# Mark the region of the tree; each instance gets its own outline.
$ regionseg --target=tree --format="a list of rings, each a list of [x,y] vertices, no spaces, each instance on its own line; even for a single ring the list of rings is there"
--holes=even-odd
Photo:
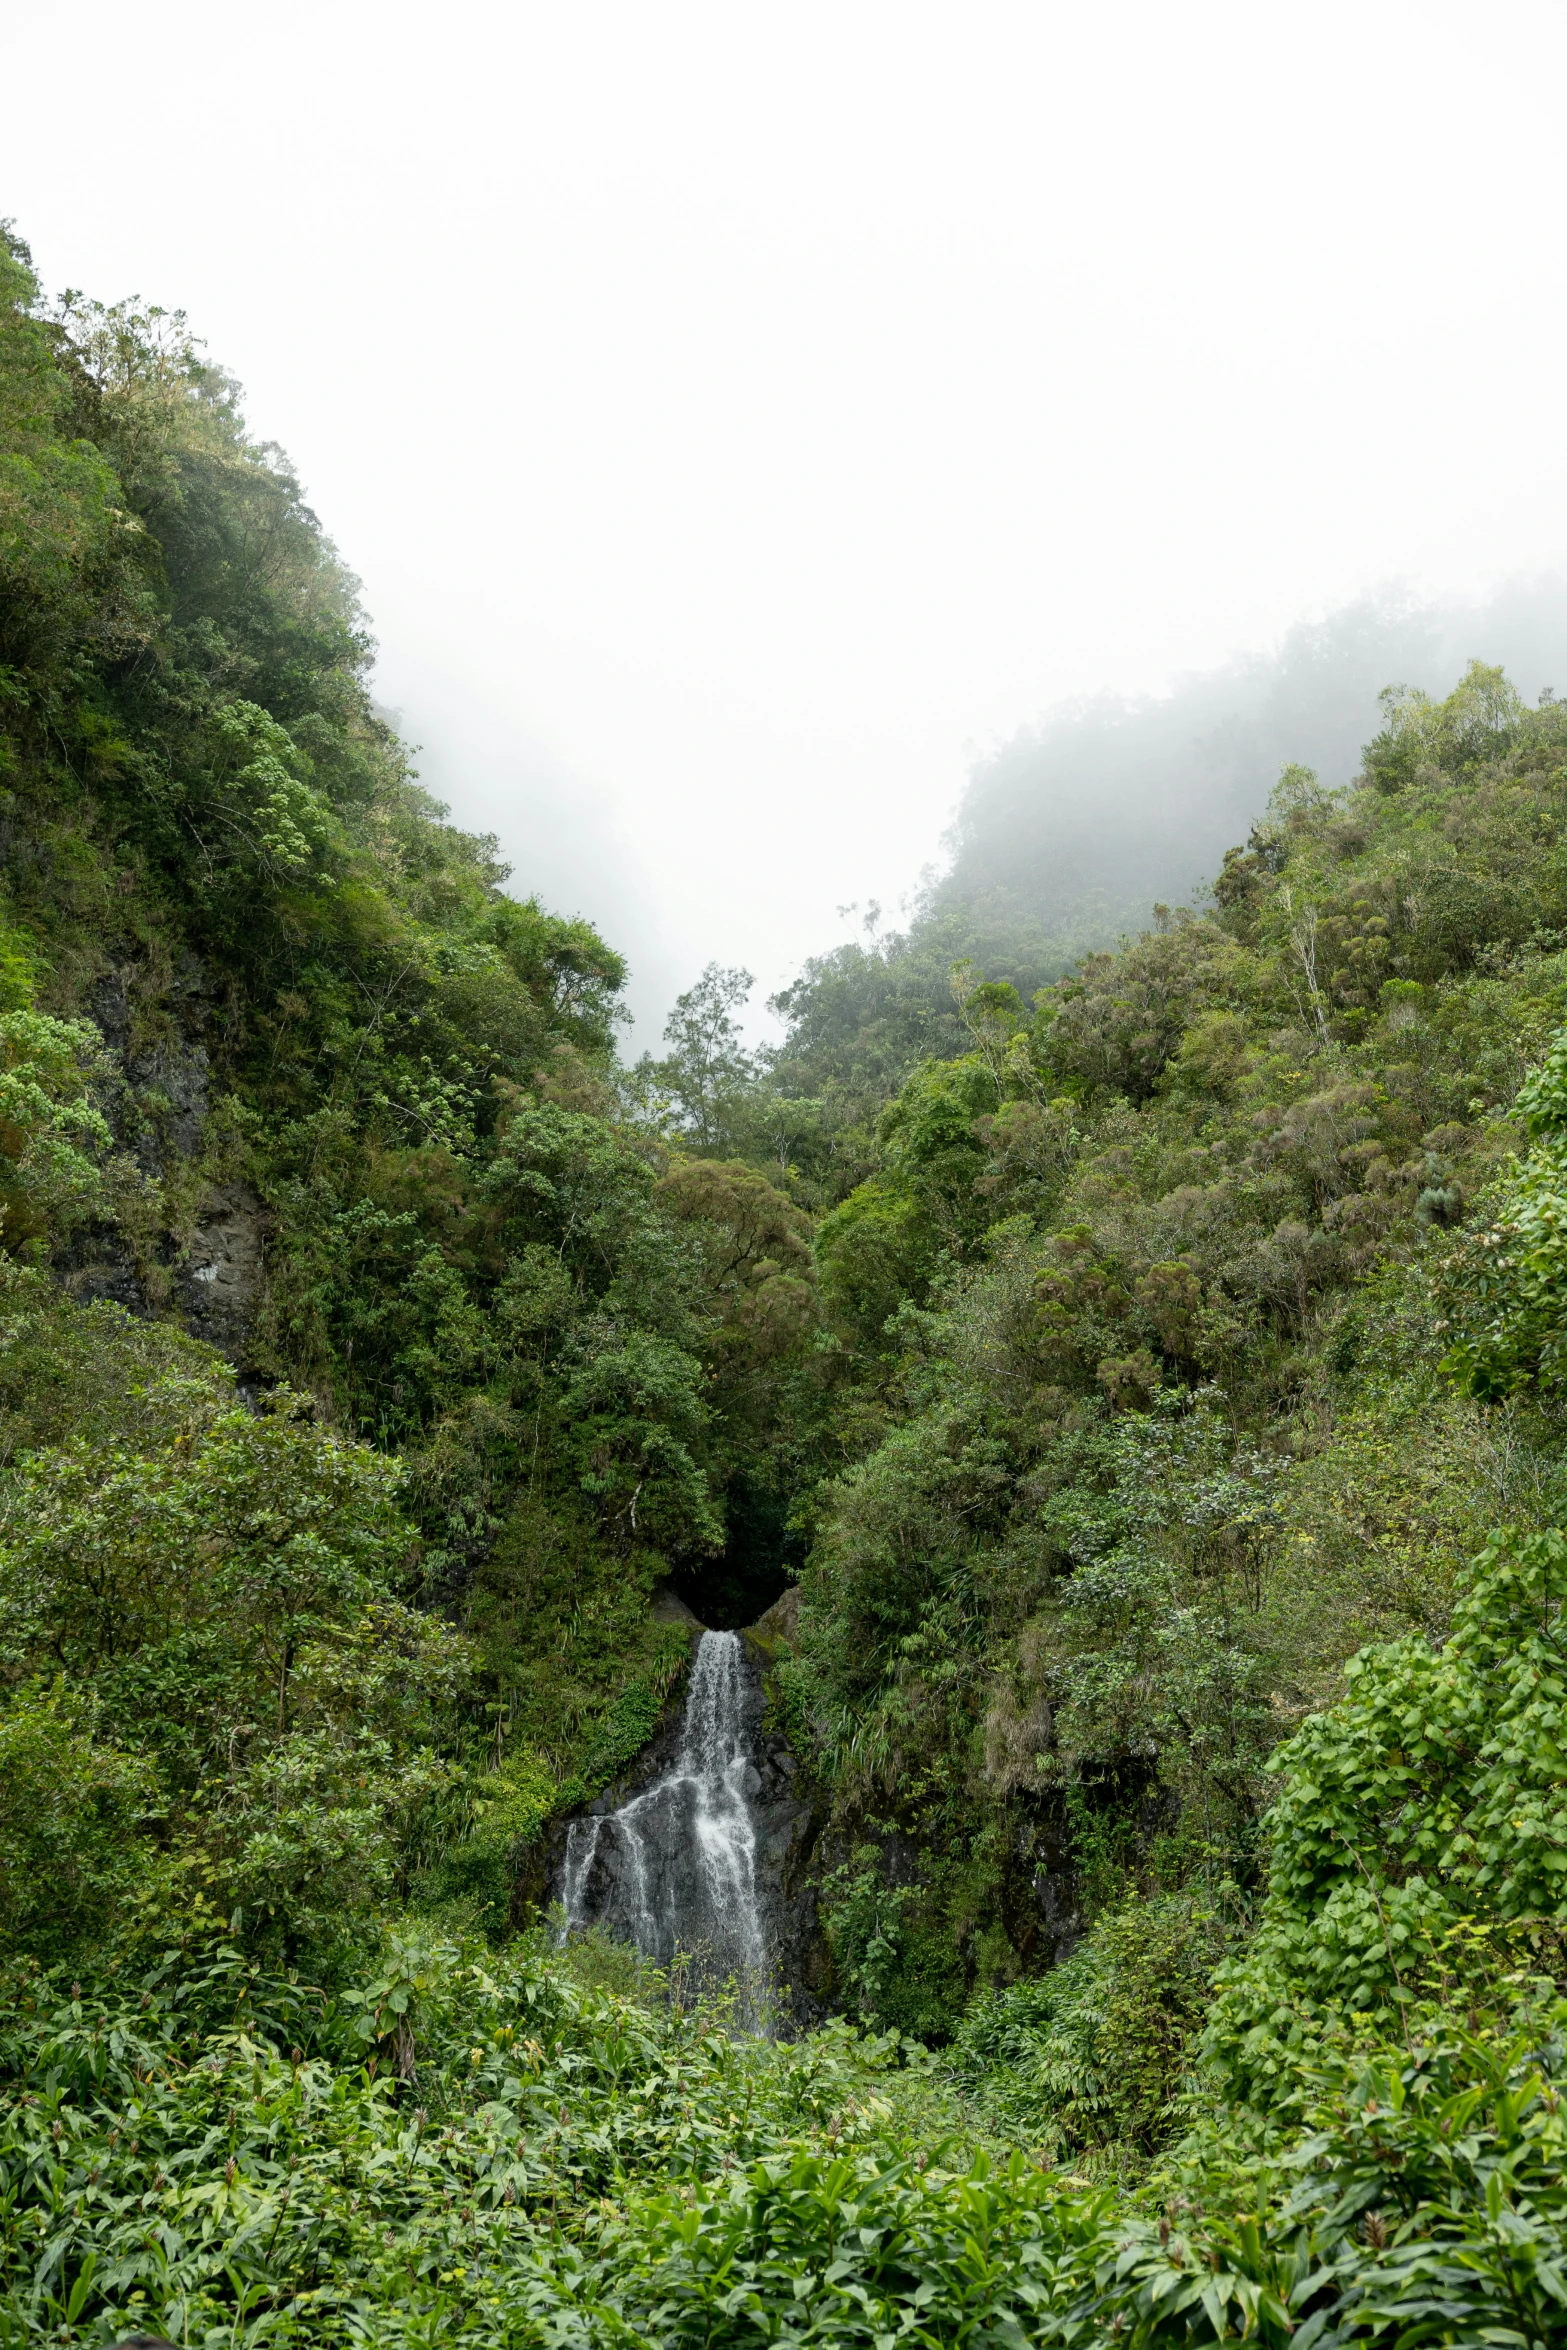
[[[747,1001],[755,980],[749,971],[709,963],[693,987],[678,998],[665,1029],[665,1041],[673,1048],[663,1061],[647,1066],[677,1105],[680,1124],[699,1150],[719,1148],[724,1136],[725,1114],[757,1079],[759,1058],[746,1048],[732,1014]]]
[[[155,1450],[77,1443],[32,1455],[12,1476],[0,1525],[0,1642],[13,1669],[62,1669],[127,1711],[152,1717],[151,1736],[182,1779],[199,1780],[238,1721],[250,1735],[284,1736],[294,1717],[293,1678],[302,1656],[389,1592],[413,1539],[393,1500],[403,1474],[396,1462],[301,1419],[297,1400],[284,1395],[265,1416],[231,1409]]]

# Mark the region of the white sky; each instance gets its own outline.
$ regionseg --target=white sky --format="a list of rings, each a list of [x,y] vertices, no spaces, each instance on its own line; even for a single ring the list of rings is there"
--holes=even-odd
[[[788,0],[552,0],[221,4],[4,1],[0,204],[31,242],[46,283],[179,305],[246,386],[252,426],[289,448],[328,527],[362,577],[382,648],[379,684],[459,818],[500,832],[521,887],[593,916],[632,957],[643,1041],[706,959],[747,962],[769,990],[840,935],[843,901],[898,898],[937,851],[970,754],[1067,692],[1147,688],[1395,575],[1455,588],[1567,554],[1567,209],[1561,172],[1567,9],[1526,0],[1295,0],[1032,0]]]

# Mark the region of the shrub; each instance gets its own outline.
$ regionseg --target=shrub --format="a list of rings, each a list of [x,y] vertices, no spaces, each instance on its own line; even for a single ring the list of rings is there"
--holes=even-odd
[[[1263,2106],[1294,2101],[1302,2056],[1362,2015],[1390,2021],[1421,1996],[1453,1991],[1455,1943],[1471,1920],[1493,1921],[1519,1935],[1567,1921],[1567,1659],[1560,1633],[1567,1592],[1567,1536],[1554,1530],[1530,1536],[1500,1532],[1474,1562],[1445,1646],[1435,1651],[1419,1636],[1364,1650],[1350,1662],[1347,1693],[1337,1705],[1310,1717],[1270,1764],[1287,1782],[1267,1821],[1271,1854],[1267,1892],[1256,1937],[1245,1955],[1219,1970],[1221,1991],[1205,2041],[1206,2057],[1234,2096]]]
[[[0,1944],[51,1959],[89,1950],[112,1932],[147,1868],[151,1854],[143,1832],[161,1807],[156,1775],[145,1760],[95,1736],[94,1707],[58,1678],[51,1684],[33,1682],[14,1692],[0,1713]]]
[[[1006,2127],[1067,2155],[1114,2150],[1139,2161],[1167,2142],[1177,2124],[1178,2100],[1210,2001],[1210,1976],[1222,1939],[1214,1913],[1186,1896],[1135,1899],[1098,1922],[1074,1953],[1043,1976],[1029,1979],[976,2001],[954,2043],[955,2074]]]

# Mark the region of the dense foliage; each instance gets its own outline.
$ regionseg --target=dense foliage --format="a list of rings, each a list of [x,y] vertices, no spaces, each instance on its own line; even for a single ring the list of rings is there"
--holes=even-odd
[[[659,1576],[715,1568],[753,1614],[755,1533],[781,1517],[780,1484],[813,1395],[814,1268],[800,1215],[748,1164],[690,1173],[679,1145],[619,1113],[612,1049],[622,962],[587,926],[506,894],[493,843],[457,832],[423,793],[366,687],[371,647],[354,589],[279,452],[246,434],[233,384],[205,362],[178,316],[69,298],[46,312],[17,245],[0,261],[0,765],[4,770],[4,903],[0,911],[0,1198],[11,1255],[53,1263],[75,1295],[183,1316],[226,1348],[251,1383],[292,1385],[340,1433],[401,1457],[404,1531],[382,1549],[378,1605],[437,1595],[474,1643],[466,1705],[475,1737],[497,1713],[559,1775],[567,1773],[629,1681],[663,1671],[644,1603]],[[115,1457],[71,1471],[85,1488],[168,1476]],[[229,1232],[239,1288],[212,1261],[212,1216]],[[52,1632],[16,1654],[36,1670]]]
[[[1563,2038],[1557,2006],[1505,2034],[1439,2033],[1411,2056],[1382,2048],[1314,2071],[1300,2137],[1259,2157],[1199,2146],[1148,2214],[997,2147],[962,2153],[942,2136],[957,2114],[922,2051],[837,2031],[794,2046],[729,2035],[719,2018],[648,1983],[597,1984],[520,1944],[500,1960],[402,1941],[372,1978],[331,1998],[295,1975],[268,1975],[222,1946],[170,1954],[143,1976],[68,1987],[24,1970],[10,1981],[2,2058],[10,2090],[0,2142],[8,2338],[98,2340],[155,2323],[181,2342],[631,2345],[779,2343],[1080,2344],[1111,2337],[1150,2347],[1246,2338],[1277,2344],[1556,2339],[1567,2294],[1560,2269]]]
[[[1203,911],[1168,908],[1122,949],[1068,957],[1060,907],[1010,905],[1004,974],[955,899],[813,963],[784,998],[778,1048],[743,1041],[748,974],[710,965],[674,1009],[662,1058],[616,1059],[620,959],[589,927],[508,895],[493,847],[448,825],[374,705],[357,593],[276,449],[257,443],[180,320],[140,306],[45,305],[14,239],[0,260],[0,2129],[5,2338],[106,2341],[134,2318],[191,2342],[843,2343],[1552,2341],[1566,2326],[1560,2110],[1567,2045],[1562,1333],[1567,1323],[1567,714],[1479,663],[1445,700],[1396,689],[1350,788],[1291,765]],[[772,2042],[734,2028],[720,1997],[524,1919],[515,1890],[561,1814],[616,1778],[664,1721],[689,1653],[666,1583],[711,1622],[744,1624],[799,1580],[768,1696],[810,1784],[827,1993],[851,2020]]]
[[[951,2030],[973,1986],[1026,1974],[1123,1899],[1196,1896],[1244,1932],[1264,1887],[1269,1752],[1338,1687],[1345,1662],[1369,1640],[1456,1637],[1460,1576],[1500,1522],[1525,1546],[1561,1512],[1561,1454],[1552,1348],[1567,1298],[1555,1243],[1560,1023],[1567,1005],[1562,797],[1567,711],[1526,708],[1498,674],[1476,668],[1445,704],[1395,696],[1359,786],[1334,794],[1289,768],[1247,847],[1230,855],[1208,916],[1178,912],[1119,954],[1092,956],[1033,1003],[963,967],[952,990],[968,1050],[921,1064],[878,1116],[869,1167],[820,1220],[821,1288],[857,1421],[859,1456],[805,1502],[813,1543],[791,1700],[820,1747],[845,1848],[829,1909],[842,1963],[869,2013],[913,2031]]]

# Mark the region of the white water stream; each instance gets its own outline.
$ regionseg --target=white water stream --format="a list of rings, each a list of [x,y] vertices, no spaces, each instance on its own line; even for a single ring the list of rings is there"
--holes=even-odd
[[[704,1631],[693,1663],[679,1751],[665,1775],[612,1813],[573,1820],[568,1829],[563,1895],[567,1931],[600,1922],[664,1965],[683,1952],[711,1971],[760,1978],[766,1960],[756,1886],[756,1834],[749,1802],[759,1783],[750,1749],[742,1645],[737,1633]]]

